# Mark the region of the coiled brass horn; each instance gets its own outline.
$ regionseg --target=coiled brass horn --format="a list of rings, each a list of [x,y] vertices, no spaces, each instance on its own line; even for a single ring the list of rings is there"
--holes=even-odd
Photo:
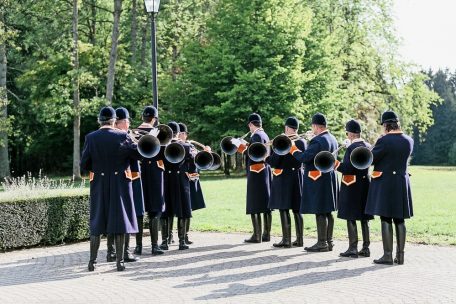
[[[252,161],[259,162],[264,160],[268,155],[269,151],[268,146],[270,144],[266,144],[257,142],[249,145],[247,151],[249,157]]]
[[[372,151],[371,153],[372,148],[364,147],[361,146],[356,148],[351,152],[350,157],[350,161],[353,166],[357,169],[362,170],[369,168],[373,161],[373,156]]]
[[[128,133],[129,137],[137,144],[138,153],[145,158],[153,158],[159,153],[160,149],[160,144],[159,140],[148,132],[143,130],[133,129],[135,130],[129,130]]]
[[[171,163],[179,163],[184,160],[185,156],[185,149],[181,143],[177,141],[168,144],[165,149],[164,154],[165,158]]]
[[[229,136],[223,138],[220,144],[221,150],[228,155],[234,155],[237,151],[238,147],[232,143],[232,139],[236,138],[235,137]],[[248,136],[251,133],[249,132],[248,132],[238,139],[244,140],[244,138]]]
[[[333,152],[326,151],[322,151],[317,154],[314,159],[314,165],[317,170],[322,172],[323,173],[327,173],[335,169],[334,168],[334,167],[338,151],[344,147],[345,147],[345,145],[341,145],[340,147]]]
[[[191,140],[187,142],[191,143],[190,144],[198,146],[202,148],[204,150],[198,151],[194,158],[195,166],[200,170],[208,170],[213,166],[214,162],[214,160],[213,153],[209,152],[205,150],[206,146],[196,141]]]

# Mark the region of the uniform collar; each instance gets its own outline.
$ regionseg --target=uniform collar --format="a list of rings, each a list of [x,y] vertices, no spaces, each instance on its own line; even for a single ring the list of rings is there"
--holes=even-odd
[[[98,129],[117,129],[115,128],[107,125],[106,126],[102,126]]]
[[[403,134],[403,131],[392,131],[386,134],[384,135],[395,134]]]
[[[315,136],[320,136],[326,134],[324,133],[329,133],[329,131],[327,128],[326,130]]]
[[[252,132],[251,131],[251,135],[252,135],[259,131],[263,131],[263,128],[259,128],[257,129]]]
[[[153,128],[153,125],[148,123],[144,123],[144,122],[137,128]]]
[[[357,138],[353,140],[352,143],[360,142],[364,142],[364,139],[360,138]]]

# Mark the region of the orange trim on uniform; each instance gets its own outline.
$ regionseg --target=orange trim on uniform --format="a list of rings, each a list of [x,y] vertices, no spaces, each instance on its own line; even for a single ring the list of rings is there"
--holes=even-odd
[[[132,172],[129,170],[125,170],[125,175],[127,179],[133,180],[132,176]]]
[[[338,160],[335,160],[334,169],[335,170],[337,170],[341,164],[342,163]]]
[[[131,172],[132,180],[136,180],[136,179],[140,178],[140,172]]]
[[[309,171],[308,176],[310,178],[315,181],[321,177],[322,176],[322,172],[317,170],[312,170],[314,171]]]
[[[343,175],[342,178],[342,183],[346,185],[347,186],[349,186],[355,183],[356,183],[356,175]]]
[[[259,173],[264,170],[266,166],[265,165],[264,163],[262,163],[258,164],[250,165],[250,171],[252,172]]]
[[[293,155],[294,153],[298,151],[300,152],[302,151],[298,149],[296,145],[292,145],[291,149],[290,147],[290,151],[289,153]]]
[[[163,170],[165,170],[164,164],[163,160],[159,160],[155,163],[157,163],[157,167],[158,167]]]
[[[241,153],[241,154],[245,152],[247,150],[247,146],[244,144],[240,144],[240,145],[237,150],[237,152]]]
[[[373,171],[371,177],[374,179],[380,177],[383,173],[384,172],[378,171]]]
[[[94,172],[90,171],[89,174],[89,181],[92,182],[94,178]]]
[[[283,169],[277,169],[277,168],[273,170],[273,174],[274,176],[278,176],[282,174],[283,173]]]

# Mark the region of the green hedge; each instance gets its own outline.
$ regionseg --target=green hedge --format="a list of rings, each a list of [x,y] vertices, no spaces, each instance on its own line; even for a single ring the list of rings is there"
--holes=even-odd
[[[16,201],[0,201],[0,250],[4,251],[10,249],[40,245],[52,245],[81,240],[89,238],[89,196],[86,194],[63,195],[33,198],[27,198]]]

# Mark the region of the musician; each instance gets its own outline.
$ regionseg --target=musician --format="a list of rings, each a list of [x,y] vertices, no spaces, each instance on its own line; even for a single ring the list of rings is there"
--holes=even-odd
[[[327,122],[325,116],[320,113],[316,113],[312,118],[311,127],[314,135],[305,151],[300,151],[295,144],[290,151],[294,157],[305,165],[303,184],[303,191],[300,209],[300,213],[305,214],[316,214],[316,220],[318,240],[313,246],[303,248],[307,251],[312,252],[319,252],[332,251],[333,247],[333,235],[334,219],[331,211],[336,211],[338,188],[336,172],[332,171],[325,173],[317,170],[314,164],[314,159],[317,154],[322,151],[334,152],[338,147],[337,141],[327,128]]]
[[[347,136],[347,148],[342,163],[338,166],[337,170],[342,173],[342,180],[339,194],[338,217],[347,221],[347,226],[349,241],[349,249],[339,255],[343,257],[353,257],[357,259],[358,255],[367,257],[371,256],[369,248],[370,243],[369,234],[369,220],[374,218],[370,215],[365,214],[365,210],[369,186],[368,169],[360,170],[351,165],[350,156],[354,149],[361,147],[370,147],[361,137],[361,125],[355,120],[351,120],[346,123],[345,129]],[[361,222],[361,226],[363,241],[362,249],[358,252],[358,241],[357,220]]]
[[[270,194],[270,186],[272,178],[270,166],[264,160],[259,162],[252,161],[248,156],[246,152],[245,154],[247,175],[247,191],[246,214],[250,214],[253,227],[253,235],[244,241],[248,243],[253,243],[270,242],[271,221],[272,221],[271,211],[268,207],[268,205]],[[260,115],[256,113],[251,113],[248,119],[248,125],[251,135],[250,140],[248,144],[252,144],[257,142],[265,144],[269,142],[269,138],[262,127],[262,120]],[[243,153],[247,151],[247,145],[244,143],[239,145],[238,152]],[[264,225],[264,230],[262,235],[261,233],[261,213],[263,213]]]
[[[267,159],[269,164],[273,168],[273,177],[271,187],[271,192],[268,209],[279,209],[282,229],[282,240],[278,243],[273,244],[274,247],[281,247],[290,248],[293,246],[303,247],[303,220],[302,216],[299,212],[302,196],[303,167],[302,163],[289,154],[283,155],[279,155],[272,151],[271,156]],[[299,126],[299,122],[297,118],[293,117],[288,117],[285,122],[285,135],[289,136],[291,140],[295,139],[295,144],[300,151],[306,151],[307,142],[303,139],[297,139]],[[291,222],[289,210],[293,210],[296,232],[296,241],[291,243]]]
[[[149,226],[151,241],[151,251],[152,255],[160,255],[164,253],[158,244],[158,233],[161,214],[165,207],[164,192],[164,147],[161,147],[159,152],[154,158],[143,158],[141,162],[141,177],[145,209],[148,214],[149,220]],[[158,112],[156,108],[152,106],[146,106],[143,111],[142,116],[143,123],[137,128],[140,130],[150,132],[154,127],[154,125],[158,117]],[[136,245],[135,254],[142,254],[143,217],[142,216],[138,218],[139,232],[136,236]]]
[[[88,271],[94,271],[97,258],[101,234],[114,234],[116,250],[116,265],[118,271],[124,271],[124,254],[125,234],[136,233],[138,229],[132,191],[132,175],[129,167],[131,158],[139,159],[139,155],[134,144],[126,132],[114,128],[116,113],[112,107],[103,107],[100,112],[98,118],[100,129],[91,133],[86,136],[80,164],[82,170],[90,171],[90,258],[88,266]]]
[[[175,215],[178,219],[177,225],[178,227],[179,250],[185,250],[190,248],[185,241],[187,222],[191,217],[191,209],[190,186],[189,180],[186,171],[190,162],[193,162],[193,155],[191,152],[191,146],[187,143],[182,142],[179,138],[179,134],[180,130],[177,122],[172,121],[167,124],[173,131],[173,138],[172,143],[178,143],[183,146],[185,155],[184,159],[178,163],[173,163],[165,158],[165,173],[164,177],[165,193],[166,209],[162,216],[165,220],[165,223],[170,221]],[[168,249],[167,236],[170,227],[168,225],[164,226],[162,221],[162,249]]]
[[[399,119],[396,113],[392,111],[385,111],[381,117],[381,123],[384,131],[383,136],[378,139],[372,151],[374,169],[369,190],[366,208],[366,213],[372,215],[377,215],[381,217],[381,225],[384,255],[379,259],[373,261],[375,263],[392,265],[393,263],[404,264],[404,250],[406,238],[406,234],[405,219],[411,218],[413,215],[412,199],[409,175],[407,171],[408,161],[413,149],[414,140],[405,134],[401,130]],[[396,257],[393,262],[392,254],[393,248],[393,231],[392,224],[393,220],[395,225],[397,246]]]
[[[194,162],[188,162],[187,174],[190,182],[190,186],[191,206],[192,212],[197,210],[206,208],[205,202],[201,186],[199,179],[199,171],[196,166]],[[180,132],[179,137],[183,142],[187,142],[188,136],[188,130],[187,126],[183,123],[179,123]],[[188,235],[190,227],[190,217],[186,223],[186,229],[185,240],[186,244],[194,244],[189,239]],[[194,145],[192,149],[195,149]],[[207,150],[207,147],[204,149]]]

